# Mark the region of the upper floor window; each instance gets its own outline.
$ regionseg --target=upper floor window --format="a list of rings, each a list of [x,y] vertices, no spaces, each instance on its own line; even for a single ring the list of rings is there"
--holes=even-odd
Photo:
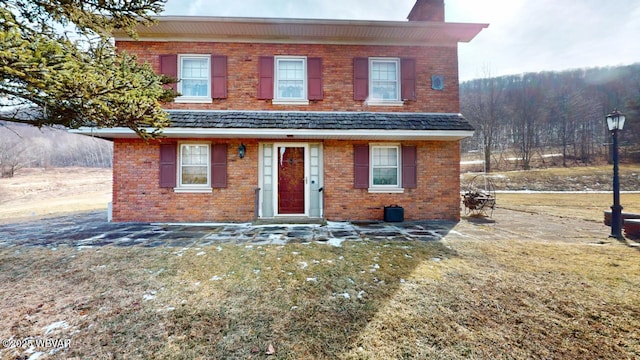
[[[275,101],[307,101],[307,82],[306,57],[275,57]]]
[[[400,59],[370,58],[370,63],[369,67],[370,71],[370,77],[369,85],[370,89],[369,94],[369,99],[375,101],[400,101],[400,83],[399,79],[400,63]]]
[[[310,101],[319,101],[324,99],[323,82],[322,59],[317,57],[295,56],[260,56],[258,64],[258,86],[257,99],[270,100],[274,104],[299,105],[308,105]]]
[[[211,98],[211,82],[210,59],[210,55],[179,55],[179,61],[178,76],[179,80],[178,87],[178,92],[181,93],[181,100],[199,100]]]
[[[405,101],[417,101],[416,86],[416,61],[412,58],[372,57],[368,58],[356,57],[353,62],[354,96],[354,100],[359,101],[364,101],[368,105],[393,106],[402,106]]]

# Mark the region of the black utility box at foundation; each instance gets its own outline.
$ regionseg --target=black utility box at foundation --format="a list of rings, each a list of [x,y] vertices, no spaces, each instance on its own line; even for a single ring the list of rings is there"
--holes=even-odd
[[[391,205],[393,206],[385,206],[384,209],[384,221],[387,222],[403,222],[404,220],[404,208],[396,205]]]

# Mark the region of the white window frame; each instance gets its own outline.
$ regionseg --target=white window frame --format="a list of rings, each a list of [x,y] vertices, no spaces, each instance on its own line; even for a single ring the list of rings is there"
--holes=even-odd
[[[190,103],[212,103],[211,94],[212,89],[211,68],[211,56],[206,54],[179,54],[178,57],[178,79],[177,92],[182,93],[182,83],[183,64],[183,60],[199,60],[203,59],[207,60],[208,67],[207,84],[207,94],[204,96],[182,96],[178,97],[174,100],[175,102]]]
[[[404,188],[402,186],[402,149],[400,144],[393,143],[391,144],[382,143],[378,144],[369,144],[369,187],[368,191],[374,193],[400,193],[404,192]],[[374,166],[374,148],[391,148],[396,149],[397,159],[396,169],[397,173],[397,184],[387,185],[374,184],[374,168],[380,168],[383,166]]]
[[[272,102],[274,104],[299,105],[308,105],[309,103],[308,99],[307,58],[306,56],[274,56],[274,96]],[[280,76],[279,65],[280,61],[290,61],[293,60],[297,60],[302,62],[303,68],[303,82],[302,87],[303,95],[299,98],[291,98],[279,97],[278,85]]]
[[[177,186],[174,190],[177,192],[212,192],[213,190],[211,186],[211,159],[212,153],[211,155],[212,148],[210,143],[194,142],[183,142],[178,144],[178,147]],[[206,146],[208,154],[206,166],[207,182],[206,184],[184,184],[182,179],[183,159],[183,150],[184,146]]]
[[[401,98],[401,62],[400,58],[382,57],[369,57],[368,71],[369,85],[369,98],[366,105],[398,106],[402,106],[404,104]],[[373,63],[394,63],[396,68],[396,93],[394,99],[385,99],[373,98],[374,93],[373,88],[374,81],[373,78]]]

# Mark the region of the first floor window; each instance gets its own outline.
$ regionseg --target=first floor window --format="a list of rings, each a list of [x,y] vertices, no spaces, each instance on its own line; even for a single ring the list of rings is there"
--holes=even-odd
[[[276,57],[276,73],[275,77],[276,95],[276,100],[307,100],[306,87],[307,74],[306,67],[306,58],[302,57]]]
[[[210,187],[210,145],[206,144],[181,144],[180,147],[179,185],[186,188],[193,187]]]
[[[400,89],[399,80],[400,66],[399,59],[375,58],[371,58],[369,66],[370,74],[369,92],[371,100],[384,101],[400,101]]]
[[[194,55],[181,55],[179,59],[179,72],[178,76],[180,80],[178,84],[178,91],[184,98],[210,98],[210,81],[211,77],[210,68],[210,56]]]
[[[399,146],[371,146],[371,183],[373,187],[400,187],[399,164]]]

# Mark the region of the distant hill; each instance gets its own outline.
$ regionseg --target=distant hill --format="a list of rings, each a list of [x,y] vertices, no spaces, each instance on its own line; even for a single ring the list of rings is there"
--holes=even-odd
[[[466,150],[478,150],[485,155],[491,167],[500,166],[500,159],[492,154],[511,152],[510,156],[522,159],[518,165],[526,170],[533,155],[555,152],[562,153],[562,164],[566,166],[576,163],[590,163],[605,158],[608,153],[606,145],[611,141],[605,122],[605,115],[616,109],[626,114],[627,120],[624,131],[619,132],[622,161],[640,162],[640,63],[631,65],[601,68],[581,69],[559,72],[545,72],[486,78],[463,82],[460,86],[461,113],[476,127],[475,137],[465,141],[462,147]]]
[[[0,121],[0,165],[5,165],[9,163],[19,163],[20,167],[66,167],[70,166],[91,167],[112,167],[113,146],[112,142],[102,139],[69,133],[65,129],[48,127],[38,128],[30,125],[4,122]]]

